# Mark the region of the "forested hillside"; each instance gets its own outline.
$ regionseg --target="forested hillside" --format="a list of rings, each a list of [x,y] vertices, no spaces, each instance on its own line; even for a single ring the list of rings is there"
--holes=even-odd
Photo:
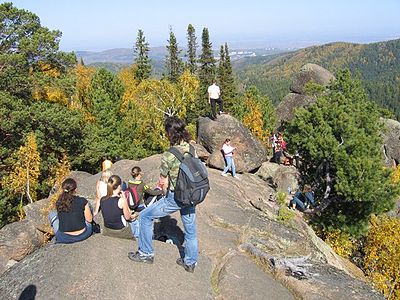
[[[369,44],[353,44],[340,42],[306,48],[295,52],[281,55],[267,59],[262,64],[256,63],[237,67],[237,74],[239,79],[245,86],[252,85],[257,86],[260,91],[270,97],[274,103],[278,102],[286,95],[293,76],[305,63],[314,63],[322,66],[334,73],[341,69],[347,68],[356,76],[360,79],[364,88],[367,92],[370,99],[382,106],[387,108],[394,112],[397,118],[400,119],[400,40],[389,41]]]

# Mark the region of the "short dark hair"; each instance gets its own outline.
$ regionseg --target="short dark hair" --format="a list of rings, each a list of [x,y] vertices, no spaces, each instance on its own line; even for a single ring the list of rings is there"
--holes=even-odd
[[[168,139],[170,142],[171,146],[176,145],[183,141],[189,142],[192,138],[189,132],[187,131],[185,122],[176,116],[166,117],[164,124],[165,131]]]
[[[138,166],[136,166],[132,168],[131,173],[132,177],[135,178],[140,174],[141,174],[141,168]]]

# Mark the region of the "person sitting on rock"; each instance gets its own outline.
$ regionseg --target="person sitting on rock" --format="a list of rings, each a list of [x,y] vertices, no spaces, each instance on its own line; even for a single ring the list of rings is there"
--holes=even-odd
[[[105,196],[107,195],[107,186],[108,180],[112,174],[112,172],[107,169],[108,170],[103,171],[101,175],[100,179],[96,184],[96,202],[95,206],[94,215],[95,216],[98,214],[100,205],[100,199]]]
[[[226,166],[221,174],[221,176],[227,176],[227,173],[230,169],[233,177],[237,179],[239,179],[237,175],[236,174],[235,161],[234,163],[233,153],[235,149],[236,151],[236,147],[232,147],[230,143],[231,143],[231,139],[227,138],[224,143],[221,150],[222,150],[227,165]]]
[[[133,219],[130,211],[128,205],[127,200],[122,192],[122,181],[120,177],[116,175],[112,175],[109,179],[107,185],[107,195],[101,198],[100,203],[100,210],[101,210],[104,222],[104,228],[102,232],[103,235],[108,236],[119,238],[130,239],[134,238],[135,228],[130,223]]]
[[[145,203],[144,201],[149,195],[154,196],[158,196],[162,195],[162,188],[155,189],[151,189],[142,179],[144,174],[139,166],[134,166],[131,171],[132,179],[128,181],[128,189],[132,188],[136,190],[136,194],[138,198],[136,200],[137,206],[132,203],[132,207],[130,207],[132,215],[132,219],[134,219],[131,224],[131,228],[134,228],[134,234],[136,238],[139,233],[139,223],[137,218],[140,212],[147,207],[149,203]]]
[[[290,202],[289,206],[293,209],[297,208],[298,210],[303,212],[307,210],[310,207],[314,208],[315,206],[315,202],[314,195],[312,189],[310,185],[306,184],[304,187],[302,192],[299,190],[297,191]]]
[[[55,234],[56,243],[75,243],[86,239],[92,235],[92,226],[93,216],[87,200],[84,198],[76,195],[77,182],[71,178],[67,178],[62,184],[62,192],[57,201],[56,202],[56,210],[49,213],[49,220]]]

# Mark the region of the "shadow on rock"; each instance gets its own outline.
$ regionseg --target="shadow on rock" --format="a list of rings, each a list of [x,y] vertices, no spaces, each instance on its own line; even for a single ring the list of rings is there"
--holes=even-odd
[[[34,300],[36,298],[37,290],[36,286],[34,285],[28,285],[22,292],[18,299],[19,300]]]
[[[154,223],[154,239],[164,242],[176,245],[182,258],[184,255],[184,247],[182,246],[184,241],[184,234],[180,227],[177,224],[177,220],[168,216],[164,216]]]

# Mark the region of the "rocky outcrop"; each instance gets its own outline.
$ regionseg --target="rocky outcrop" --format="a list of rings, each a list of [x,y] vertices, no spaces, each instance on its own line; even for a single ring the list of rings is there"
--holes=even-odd
[[[391,167],[396,166],[400,163],[400,124],[398,121],[391,119],[387,119],[381,118],[384,124],[384,128],[382,132],[382,136],[384,141],[384,150],[385,162],[384,162],[387,167]]]
[[[278,191],[283,192],[287,192],[290,187],[290,191],[296,191],[299,186],[298,182],[300,178],[300,175],[297,169],[293,166],[289,166],[279,165],[275,163],[268,162],[264,162],[257,172],[255,174],[267,182]]]
[[[276,127],[282,131],[284,123],[292,120],[296,109],[308,106],[316,101],[316,97],[312,96],[306,95],[304,89],[305,85],[309,82],[313,82],[325,86],[327,85],[336,78],[327,70],[322,67],[315,64],[308,63],[302,67],[297,75],[296,75],[290,88],[291,92],[279,103],[276,109],[277,119],[277,123]]]
[[[223,155],[221,148],[226,138],[230,138],[232,145],[238,148],[235,153],[235,164],[238,172],[250,172],[258,168],[267,158],[267,154],[265,148],[257,138],[251,134],[247,128],[235,118],[226,114],[220,116],[214,121],[208,118],[203,117],[199,117],[198,122],[198,143],[205,147],[211,154],[208,159],[207,164],[211,167],[219,169],[223,169],[225,165]]]
[[[299,214],[285,224],[277,221],[278,203],[268,201],[269,196],[277,192],[256,174],[244,174],[241,181],[221,176],[217,170],[209,169],[211,188],[206,200],[197,207],[197,227],[200,253],[199,262],[193,274],[188,274],[174,262],[180,251],[175,245],[154,241],[156,255],[154,265],[135,263],[127,259],[127,252],[137,250],[137,242],[95,235],[82,242],[69,245],[48,244],[13,266],[0,277],[0,298],[5,299],[17,299],[34,295],[39,299],[57,298],[68,299],[84,298],[95,299],[163,299],[167,298],[180,299],[241,299],[245,298],[265,299],[270,296],[274,299],[383,299],[382,295],[375,293],[369,285],[352,277],[344,262],[323,242],[312,237],[311,230]],[[137,164],[144,170],[146,182],[155,182],[158,176],[159,156],[153,156],[139,162],[124,160],[114,164],[111,170],[124,178],[129,177],[130,169]],[[156,224],[155,228],[172,238],[176,236],[181,244],[182,226],[179,213],[175,213],[167,220]],[[275,266],[272,262],[283,261],[293,261],[300,257],[307,257],[306,266],[309,275],[306,279],[298,278],[296,274]],[[78,182],[78,190],[94,197],[95,183],[100,175],[81,178]],[[256,199],[260,204],[257,209],[252,203]],[[167,223],[168,230],[160,228]]]
[[[335,79],[335,77],[329,71],[322,67],[318,65],[310,63],[307,63],[301,68],[299,73],[295,77],[289,89],[294,93],[300,94],[304,94],[304,89],[305,85],[309,82],[313,82],[318,84],[324,86],[328,85],[331,81]]]
[[[307,106],[315,102],[316,98],[313,96],[304,95],[300,94],[293,93],[289,93],[288,95],[283,98],[283,99],[278,105],[276,109],[276,113],[278,117],[279,121],[279,123],[291,121],[294,117],[295,109],[296,109]]]
[[[44,234],[36,229],[33,223],[26,219],[19,222],[14,222],[3,227],[0,231],[0,273],[2,273],[11,265],[13,261],[20,261],[25,257],[38,249],[46,242],[46,238]]]

